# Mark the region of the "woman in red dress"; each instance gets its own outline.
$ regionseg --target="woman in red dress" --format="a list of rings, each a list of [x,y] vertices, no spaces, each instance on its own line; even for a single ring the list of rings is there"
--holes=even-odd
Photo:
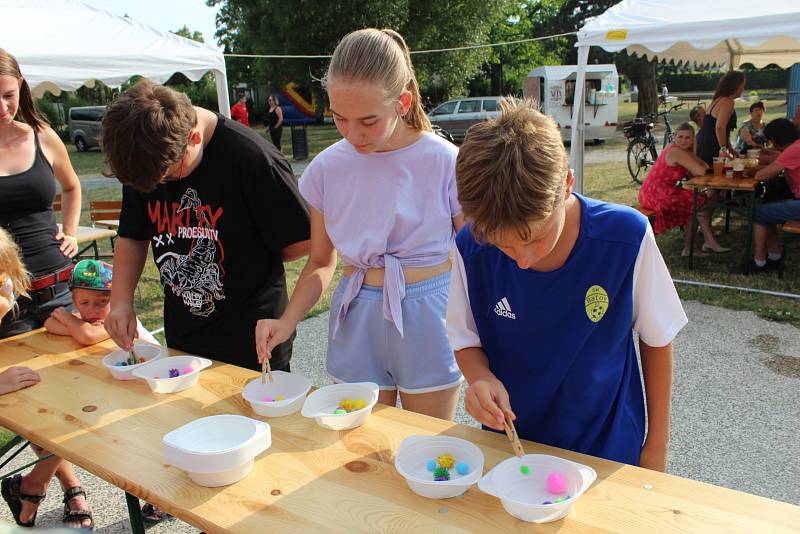
[[[695,140],[693,127],[685,122],[676,130],[673,142],[665,148],[649,172],[639,192],[639,202],[642,207],[652,210],[656,213],[654,231],[656,235],[675,227],[681,227],[686,231],[682,256],[689,256],[693,194],[692,191],[678,187],[677,183],[689,173],[696,176],[704,174],[709,166],[694,154],[693,149]],[[710,214],[706,211],[699,211],[697,219],[704,238],[703,250],[694,254],[704,256],[703,252],[712,251],[717,253],[728,252],[730,249],[721,246],[714,237],[710,223]],[[707,200],[704,194],[698,198],[699,208]]]

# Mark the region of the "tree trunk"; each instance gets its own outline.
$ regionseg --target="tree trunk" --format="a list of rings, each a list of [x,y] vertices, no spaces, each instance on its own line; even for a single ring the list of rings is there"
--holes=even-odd
[[[491,82],[490,95],[503,95],[503,88],[502,63],[490,63],[491,73]]]
[[[637,116],[642,117],[649,113],[653,113],[658,111],[658,97],[656,84],[655,67],[655,62],[640,57],[633,59],[633,65],[630,74],[631,82],[638,86],[638,107]]]

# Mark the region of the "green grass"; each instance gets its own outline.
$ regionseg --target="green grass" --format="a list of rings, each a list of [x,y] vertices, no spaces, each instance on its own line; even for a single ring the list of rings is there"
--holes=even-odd
[[[104,168],[102,152],[98,149],[92,149],[87,152],[79,153],[73,144],[66,144],[71,163],[75,171],[79,177],[97,176],[101,174]]]

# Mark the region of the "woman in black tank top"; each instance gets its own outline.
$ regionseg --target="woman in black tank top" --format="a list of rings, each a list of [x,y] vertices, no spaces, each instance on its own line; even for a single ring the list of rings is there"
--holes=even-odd
[[[57,135],[36,113],[29,88],[20,71],[17,61],[0,47],[0,224],[11,234],[21,250],[25,266],[34,278],[30,298],[20,297],[18,301],[19,312],[15,320],[7,321],[13,314],[6,315],[0,323],[0,338],[41,327],[55,306],[71,306],[71,295],[66,281],[45,285],[50,280],[60,280],[58,275],[71,265],[70,258],[77,253],[77,242],[74,237],[78,223],[81,201],[80,183],[70,163],[66,148]],[[43,498],[53,476],[57,476],[64,490],[65,509],[62,521],[71,528],[93,528],[93,520],[80,481],[76,478],[71,464],[58,457],[53,456],[41,461],[27,474],[4,478],[1,485],[1,493],[17,523],[24,526],[34,526],[39,499]],[[64,232],[58,231],[53,210],[56,179],[61,184],[63,199]],[[42,458],[48,454],[39,447],[33,444],[34,451]],[[25,123],[14,120],[18,111]],[[48,387],[45,383],[37,387]]]
[[[42,326],[54,307],[71,304],[66,280],[58,281],[58,275],[48,278],[55,282],[50,285],[40,279],[68,269],[77,250],[76,234],[81,204],[80,184],[70,163],[66,149],[57,135],[39,116],[34,109],[29,87],[22,77],[17,64],[12,56],[0,49],[0,90],[4,103],[0,108],[0,225],[13,236],[21,251],[24,265],[35,282],[29,298],[19,298],[19,312],[15,318],[8,314],[0,323],[0,339]],[[56,189],[56,179],[61,184],[64,222],[64,232],[57,227],[53,205]],[[23,121],[14,120],[17,114]]]
[[[726,147],[729,153],[734,154],[730,139],[730,132],[736,128],[737,117],[734,107],[735,99],[743,94],[745,83],[745,78],[743,73],[736,71],[731,71],[724,75],[718,83],[712,102],[707,111],[701,128],[697,136],[697,156],[712,167],[714,157],[718,157],[721,148]]]
[[[282,110],[278,104],[278,97],[274,96],[270,96],[268,99],[269,109],[267,120],[267,122],[272,142],[280,151],[281,148],[281,142],[283,118],[283,114]]]

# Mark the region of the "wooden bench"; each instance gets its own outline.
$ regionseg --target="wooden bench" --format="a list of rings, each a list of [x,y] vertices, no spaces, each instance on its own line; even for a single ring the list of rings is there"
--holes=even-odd
[[[647,218],[652,226],[654,226],[656,218],[656,214],[655,211],[643,207],[639,205],[634,205],[633,208],[637,210]]]
[[[782,225],[783,239],[782,256],[783,260],[783,264],[778,272],[779,278],[783,277],[787,256],[788,247],[789,243],[800,240],[800,221],[787,221]]]

